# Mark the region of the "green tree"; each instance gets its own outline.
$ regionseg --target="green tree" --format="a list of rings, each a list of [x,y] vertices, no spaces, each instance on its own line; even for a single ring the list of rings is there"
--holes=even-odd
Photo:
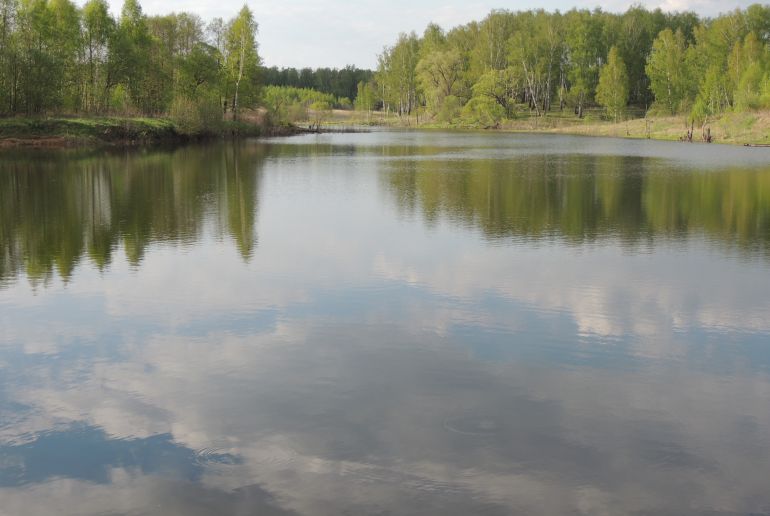
[[[0,0],[0,115],[14,112],[18,71],[17,38],[15,32],[16,20],[18,7],[17,0]]]
[[[700,90],[698,94],[691,114],[693,119],[705,124],[708,118],[723,113],[730,105],[730,94],[728,86],[729,80],[726,76],[722,66],[713,63],[709,68],[702,83]]]
[[[456,96],[458,88],[463,65],[462,59],[458,50],[436,50],[422,58],[417,65],[417,74],[429,107],[434,113],[438,112],[445,98],[449,96]]]
[[[662,30],[654,42],[647,63],[646,70],[650,80],[650,86],[657,102],[672,114],[676,114],[688,99],[688,94],[691,89],[689,71],[686,65],[686,45],[684,37],[681,31],[673,32],[669,28]]]
[[[607,111],[608,115],[617,122],[619,117],[621,117],[625,111],[629,96],[629,88],[628,73],[616,47],[612,47],[609,53],[607,63],[601,70],[596,95],[597,100]]]
[[[520,94],[522,90],[522,86],[520,77],[514,68],[510,67],[503,70],[491,70],[482,75],[472,88],[474,99],[485,98],[490,100],[502,109],[505,117],[510,118],[512,115],[512,110],[517,98]],[[488,112],[487,104],[476,101],[475,105],[483,107]]]
[[[417,66],[419,58],[420,43],[415,33],[407,34],[401,33],[397,42],[393,47],[386,47],[378,59],[379,63],[376,79],[381,88],[381,95],[386,110],[395,109],[399,115],[409,115],[418,105],[418,92]]]
[[[244,5],[238,14],[228,25],[225,37],[225,70],[228,88],[232,93],[232,104],[233,116],[237,121],[241,104],[250,105],[254,103],[258,96],[258,76],[260,61],[257,49],[256,36],[258,26],[249,8]]]
[[[555,84],[559,74],[558,67],[562,53],[564,40],[562,33],[561,19],[555,15],[551,16],[543,11],[523,13],[519,21],[519,29],[511,39],[511,50],[510,59],[521,75],[523,79],[527,101],[538,117],[549,110]]]
[[[566,32],[565,37],[570,59],[567,77],[570,84],[570,92],[575,101],[577,114],[581,119],[586,104],[591,101],[598,82],[598,73],[605,53],[602,22],[600,17],[588,11],[581,11],[573,10],[565,15]]]
[[[82,80],[83,86],[82,109],[86,112],[99,112],[103,110],[106,104],[107,75],[108,51],[109,42],[115,28],[115,22],[109,14],[109,8],[105,0],[89,0],[82,8],[82,34],[84,47],[82,51],[85,59],[86,72]]]
[[[146,78],[149,66],[151,40],[145,17],[137,0],[125,0],[117,27],[112,34],[109,46],[108,78],[107,83],[108,89],[121,84],[128,93],[133,104],[140,110],[145,110],[149,107],[148,91],[146,91]]]
[[[366,82],[362,81],[358,83],[357,89],[357,93],[355,101],[355,106],[357,110],[371,112],[374,108],[376,99],[375,86],[370,82]]]

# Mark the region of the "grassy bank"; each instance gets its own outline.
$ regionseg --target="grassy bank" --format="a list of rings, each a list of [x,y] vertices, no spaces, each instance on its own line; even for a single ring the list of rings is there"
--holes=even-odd
[[[203,129],[192,132],[182,130],[173,120],[162,118],[132,118],[122,117],[76,118],[12,118],[0,119],[0,147],[16,147],[20,146],[39,147],[83,146],[94,145],[126,145],[172,143],[215,137],[278,135],[293,134],[296,130],[290,126],[282,127],[268,127],[246,121],[242,122],[224,121],[219,127],[212,129]]]
[[[402,117],[376,112],[371,113],[335,110],[333,114],[325,119],[327,125],[334,126],[377,125],[391,127],[435,129],[485,129],[493,131],[526,132],[535,132],[630,138],[646,138],[675,141],[683,138],[690,127],[685,116],[657,116],[649,115],[645,118],[635,118],[616,123],[611,121],[604,120],[599,112],[591,112],[583,118],[579,118],[571,113],[550,113],[544,117],[520,115],[514,119],[505,121],[494,127],[486,128],[460,123],[441,123],[423,116],[418,121],[416,116]],[[759,111],[748,113],[730,113],[709,121],[706,127],[710,128],[714,143],[741,145],[770,143],[770,111]],[[700,141],[702,128],[696,124],[694,128],[694,141]]]
[[[538,131],[567,134],[632,138],[646,138],[675,141],[685,138],[690,127],[685,116],[649,116],[615,123],[598,119],[541,119],[536,122],[529,120],[515,121],[506,128],[510,130],[529,131]],[[730,113],[709,121],[705,127],[697,125],[693,127],[693,141],[702,141],[702,134],[705,129],[709,129],[714,143],[739,145],[750,144],[770,144],[770,112],[754,112],[752,113]]]
[[[304,132],[300,127],[317,122],[317,117],[299,125],[269,126],[264,123],[264,117],[256,113],[244,113],[241,122],[224,121],[215,129],[185,130],[172,120],[165,118],[129,118],[125,117],[73,118],[68,117],[50,118],[0,118],[0,147],[16,147],[20,146],[43,147],[110,145],[126,145],[172,143],[218,137],[257,136],[283,136]],[[569,113],[552,113],[544,117],[521,116],[504,122],[488,130],[516,132],[534,132],[632,138],[648,138],[662,140],[680,140],[689,128],[684,116],[651,116],[614,123],[602,119],[596,112],[581,119]],[[743,114],[729,113],[708,123],[714,143],[735,144],[770,144],[770,110]],[[424,117],[399,117],[377,112],[370,113],[336,110],[325,115],[322,126],[338,128],[366,125],[436,129],[485,129],[458,123],[440,123]],[[701,134],[701,127],[694,127],[694,140],[699,141]]]

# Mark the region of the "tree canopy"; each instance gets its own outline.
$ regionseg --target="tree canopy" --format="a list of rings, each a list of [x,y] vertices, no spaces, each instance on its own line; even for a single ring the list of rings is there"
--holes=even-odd
[[[109,114],[167,114],[182,106],[192,110],[191,117],[221,119],[225,103],[231,107],[257,105],[260,92],[259,72],[261,64],[256,40],[257,24],[249,8],[245,6],[230,21],[216,20],[207,25],[198,15],[183,12],[160,16],[146,16],[137,0],[125,0],[117,20],[111,15],[106,0],[89,0],[80,8],[71,0],[0,0],[0,115],[64,113]]]
[[[379,55],[379,68],[370,84],[383,108],[404,115],[425,109],[440,121],[449,110],[470,113],[485,112],[486,123],[497,117],[511,118],[522,112],[535,117],[569,108],[582,117],[587,106],[603,106],[608,116],[616,119],[629,105],[642,112],[652,108],[666,114],[683,114],[699,119],[726,111],[770,108],[770,6],[757,4],[713,18],[702,18],[691,12],[666,12],[634,6],[621,14],[573,9],[565,13],[538,10],[522,11],[494,10],[482,21],[475,21],[447,30],[431,23],[422,35],[402,34]]]

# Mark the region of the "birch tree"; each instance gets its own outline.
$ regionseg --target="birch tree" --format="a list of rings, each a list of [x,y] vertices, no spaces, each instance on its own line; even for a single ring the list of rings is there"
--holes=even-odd
[[[607,63],[601,70],[596,94],[596,98],[600,105],[604,106],[609,116],[617,122],[619,117],[624,113],[629,97],[629,87],[628,74],[625,65],[620,57],[616,47],[612,47],[609,53]]]
[[[238,120],[241,104],[248,104],[256,100],[258,81],[258,74],[260,59],[257,50],[256,35],[258,26],[249,8],[244,5],[236,17],[229,22],[225,38],[225,69],[229,87],[232,88],[232,103],[233,119]]]

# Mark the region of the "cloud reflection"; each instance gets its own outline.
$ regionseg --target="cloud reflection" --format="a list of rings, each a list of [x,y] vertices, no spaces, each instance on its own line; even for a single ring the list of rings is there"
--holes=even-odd
[[[520,215],[542,229],[522,229],[515,202],[492,218],[461,192],[482,191],[490,170],[412,173],[410,159],[388,160],[411,150],[344,147],[345,162],[335,160],[335,146],[317,147],[300,142],[244,153],[243,170],[257,170],[259,193],[246,203],[260,247],[242,247],[212,228],[222,227],[225,206],[179,200],[176,209],[190,212],[194,237],[182,247],[175,239],[149,238],[137,262],[134,254],[111,251],[108,267],[96,260],[77,262],[65,285],[17,282],[0,291],[0,497],[9,514],[361,514],[728,514],[765,513],[770,509],[765,480],[770,474],[770,361],[767,350],[770,277],[761,234],[719,226],[693,215],[686,238],[678,239],[679,223],[651,231],[638,207],[646,203],[638,177],[619,189],[599,171],[586,183],[639,202],[598,207],[583,183],[535,183],[566,196],[563,204],[581,209]],[[206,195],[221,196],[220,187],[199,188],[179,169],[177,180]],[[511,194],[519,188],[501,176],[500,192]],[[701,179],[676,177],[674,183],[699,186]],[[231,181],[200,171],[200,181]],[[122,228],[115,241],[127,246]],[[760,180],[746,172],[748,186]]]

